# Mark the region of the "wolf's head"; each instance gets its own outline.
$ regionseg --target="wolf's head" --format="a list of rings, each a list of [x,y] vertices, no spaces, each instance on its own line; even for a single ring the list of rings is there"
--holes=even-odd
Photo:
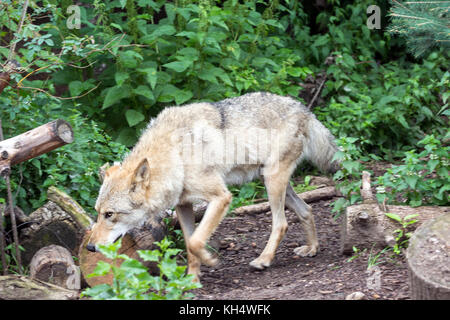
[[[98,245],[106,245],[114,242],[122,236],[128,231],[143,224],[152,212],[152,207],[149,202],[150,168],[149,163],[147,159],[143,159],[137,166],[131,169],[123,167],[119,165],[115,165],[104,171],[103,183],[100,189],[98,198],[96,202],[95,208],[98,214],[97,222],[93,226],[87,249],[91,251],[95,251]]]

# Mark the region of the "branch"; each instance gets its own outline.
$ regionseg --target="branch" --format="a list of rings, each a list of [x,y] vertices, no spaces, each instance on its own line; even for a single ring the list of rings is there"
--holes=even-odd
[[[23,6],[21,19],[16,34],[20,34],[22,30],[23,25],[27,10],[28,6],[29,0],[26,0]],[[17,42],[16,43],[15,38],[14,36],[11,46],[10,51],[8,56],[8,60],[12,60],[14,56]]]

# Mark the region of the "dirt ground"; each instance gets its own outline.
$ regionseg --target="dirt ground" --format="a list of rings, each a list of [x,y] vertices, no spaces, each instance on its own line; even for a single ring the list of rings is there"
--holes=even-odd
[[[212,247],[217,247],[221,263],[214,268],[203,266],[201,280],[203,287],[196,291],[196,299],[210,300],[223,299],[251,300],[255,299],[298,300],[331,300],[344,299],[348,295],[358,291],[364,293],[366,299],[389,299],[398,300],[409,299],[408,277],[404,256],[393,257],[392,251],[379,255],[376,266],[368,270],[369,258],[373,258],[379,251],[371,252],[367,250],[349,262],[350,256],[342,256],[339,250],[340,226],[341,218],[334,219],[330,209],[332,200],[311,203],[315,217],[320,246],[320,250],[315,257],[298,257],[293,252],[294,248],[304,244],[304,234],[296,215],[290,211],[286,211],[289,227],[286,235],[279,247],[272,266],[262,271],[256,271],[249,266],[249,262],[258,256],[263,249],[269,237],[271,225],[271,213],[249,214],[245,216],[228,217],[223,220],[210,241]]]

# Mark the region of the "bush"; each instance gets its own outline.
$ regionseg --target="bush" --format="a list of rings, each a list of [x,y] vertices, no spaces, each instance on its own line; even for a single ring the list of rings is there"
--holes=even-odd
[[[388,169],[386,173],[378,179],[378,199],[381,203],[386,198],[391,202],[398,202],[403,198],[410,205],[414,207],[426,204],[443,205],[448,205],[450,202],[449,196],[450,184],[449,174],[450,166],[450,147],[446,146],[442,146],[441,141],[444,137],[436,137],[433,135],[428,135],[418,143],[425,148],[419,153],[415,150],[405,151],[405,156],[400,165],[395,165]],[[447,133],[448,140],[450,133]]]

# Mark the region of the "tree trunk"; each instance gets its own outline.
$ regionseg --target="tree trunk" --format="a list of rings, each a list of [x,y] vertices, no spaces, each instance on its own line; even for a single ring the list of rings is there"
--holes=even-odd
[[[446,213],[425,223],[415,231],[410,240],[409,246],[407,250],[407,260],[410,284],[410,294],[412,299],[429,300],[450,300],[450,213]]]
[[[22,162],[48,152],[56,148],[60,147],[73,141],[73,132],[71,126],[64,120],[58,119],[14,137],[0,142],[0,175],[4,176],[8,174],[11,166]]]
[[[0,300],[74,300],[79,298],[79,294],[78,291],[65,289],[52,284],[43,282],[39,280],[32,280],[24,276],[12,275],[5,276],[0,276]]]
[[[134,259],[140,259],[137,250],[152,250],[157,248],[154,242],[162,240],[167,234],[166,228],[161,218],[154,217],[149,219],[142,227],[131,229],[122,239],[122,245],[118,252],[125,254]],[[94,271],[99,261],[103,261],[112,264],[112,260],[107,258],[99,252],[91,252],[86,249],[90,235],[90,231],[87,231],[80,246],[78,255],[80,263],[81,272],[87,284],[92,287],[101,284],[112,284],[113,278],[112,273],[104,276],[88,278],[87,276]],[[157,268],[155,263],[144,262],[140,261],[152,272],[156,272]],[[121,260],[118,265],[122,262]]]
[[[36,279],[59,286],[64,288],[76,290],[80,290],[80,275],[79,268],[75,264],[71,254],[67,249],[57,245],[50,245],[39,250],[33,257],[30,264],[30,275],[31,279]]]

